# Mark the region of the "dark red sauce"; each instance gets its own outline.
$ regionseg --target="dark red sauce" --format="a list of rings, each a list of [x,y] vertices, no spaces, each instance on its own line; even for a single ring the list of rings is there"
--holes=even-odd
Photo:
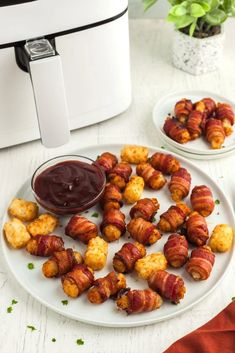
[[[33,188],[37,199],[40,204],[53,212],[62,214],[75,213],[86,209],[92,206],[97,202],[96,198],[101,194],[100,197],[102,196],[102,191],[104,188],[105,178],[103,173],[99,167],[95,163],[91,164],[79,161],[72,160],[61,162],[49,167],[36,177]]]

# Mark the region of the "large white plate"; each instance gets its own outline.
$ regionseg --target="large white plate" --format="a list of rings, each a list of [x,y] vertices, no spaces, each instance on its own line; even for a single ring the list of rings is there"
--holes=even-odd
[[[218,150],[211,149],[209,143],[208,144],[204,138],[199,138],[193,141],[191,141],[185,144],[181,144],[169,138],[164,132],[163,127],[165,120],[168,114],[173,114],[174,107],[177,101],[181,100],[183,98],[187,98],[192,100],[193,103],[205,97],[209,97],[213,99],[217,102],[226,102],[230,104],[235,111],[235,103],[221,96],[211,92],[203,91],[194,90],[190,91],[183,91],[179,92],[171,93],[162,97],[155,105],[153,111],[153,121],[156,127],[158,132],[161,136],[164,141],[178,149],[182,150],[189,153],[212,155],[217,155],[222,154],[231,150],[235,148],[235,131],[228,137],[227,136],[223,145],[224,147]]]
[[[184,268],[169,271],[183,276],[187,288],[187,292],[184,299],[177,306],[165,301],[161,308],[152,312],[127,316],[124,312],[119,312],[116,308],[114,302],[110,300],[101,305],[93,305],[89,303],[84,293],[80,298],[74,299],[67,298],[62,289],[61,284],[59,279],[48,279],[44,278],[41,272],[41,267],[45,259],[34,257],[29,254],[24,250],[13,250],[9,248],[3,236],[2,238],[2,246],[5,259],[11,271],[20,285],[35,298],[43,304],[55,311],[61,314],[82,322],[104,326],[115,327],[130,327],[150,324],[171,318],[182,313],[202,300],[213,291],[220,282],[228,268],[232,258],[233,252],[216,255],[216,261],[211,275],[208,280],[200,282],[194,282],[186,272]],[[211,216],[207,218],[208,225],[210,232],[217,223],[227,223],[235,227],[233,211],[229,201],[222,191],[214,181],[192,163],[182,158],[177,156],[183,166],[189,170],[192,176],[192,187],[196,185],[205,184],[211,187],[215,199],[220,199],[220,204],[215,206],[215,210]],[[85,148],[74,152],[94,159],[104,151],[109,151],[118,155],[122,146],[120,145],[103,145]],[[160,210],[156,216],[158,222],[160,214],[164,211],[172,204],[167,187],[159,191],[151,191],[145,190],[143,196],[146,197],[157,197],[160,202]],[[115,252],[120,249],[123,243],[129,240],[127,233],[119,241],[109,244],[109,250],[108,261],[105,269],[95,274],[96,278],[103,276],[112,270],[112,259]],[[66,247],[74,247],[84,253],[85,246],[71,239],[63,234],[63,228],[59,226],[55,233],[63,236]],[[128,286],[132,288],[147,288],[147,283],[131,274],[126,276]],[[33,199],[30,187],[30,182],[29,180],[16,192],[15,196],[27,199]],[[157,251],[161,251],[168,237],[166,234],[158,242],[147,249],[148,253],[152,253]],[[85,216],[95,222],[100,223],[101,216],[97,219],[91,216],[94,210],[101,212],[97,207],[92,209]],[[27,265],[30,261],[35,264],[35,270],[28,270]],[[150,155],[156,151],[163,152],[163,149],[151,148]],[[127,223],[129,220],[128,211],[130,207],[122,208],[127,215]],[[69,302],[67,306],[62,305],[61,300],[68,299]],[[69,218],[61,218],[61,224],[65,225]],[[4,223],[8,218],[7,211],[4,217]]]

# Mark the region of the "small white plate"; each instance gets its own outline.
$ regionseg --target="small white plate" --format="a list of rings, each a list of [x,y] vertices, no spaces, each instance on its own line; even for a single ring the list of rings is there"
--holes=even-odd
[[[41,268],[46,259],[32,256],[24,250],[13,250],[6,243],[4,236],[2,236],[1,243],[5,259],[17,282],[29,293],[40,302],[49,308],[63,315],[86,323],[112,327],[129,327],[147,325],[171,318],[184,312],[208,296],[218,285],[227,271],[234,253],[234,245],[232,251],[222,254],[217,254],[213,270],[208,280],[199,282],[195,282],[186,272],[184,268],[174,270],[169,267],[168,271],[183,276],[187,290],[185,297],[177,306],[165,301],[160,309],[147,313],[131,315],[118,311],[113,301],[109,300],[101,305],[93,305],[86,299],[86,292],[76,299],[67,298],[62,289],[60,279],[47,279],[42,275]],[[207,221],[210,233],[217,223],[226,223],[235,228],[234,215],[229,201],[224,193],[214,181],[195,165],[182,157],[175,155],[184,167],[188,169],[192,177],[192,186],[206,184],[212,189],[214,199],[220,199],[220,204],[215,206],[213,214],[208,217]],[[103,152],[108,151],[119,156],[122,145],[104,145],[88,147],[74,152],[94,159]],[[157,197],[160,203],[160,209],[156,216],[157,223],[160,214],[173,204],[166,185],[161,191],[144,190],[143,197]],[[103,270],[95,273],[96,278],[102,277],[112,270],[112,259],[115,252],[119,250],[124,243],[130,240],[127,233],[118,241],[109,244],[109,251],[107,264]],[[54,233],[62,236],[66,247],[72,247],[84,253],[86,246],[64,235],[64,227],[58,227]],[[16,197],[30,200],[34,200],[30,186],[30,180],[27,180],[15,194]],[[133,289],[140,288],[147,288],[147,282],[137,278],[134,274],[128,274],[127,279],[127,285]],[[84,216],[100,225],[102,218],[100,208],[94,207]],[[164,235],[157,243],[147,248],[148,254],[162,250],[169,235]],[[121,209],[126,215],[126,222],[129,223],[129,212],[130,206],[126,206]],[[150,155],[156,152],[166,153],[161,149],[150,147]],[[68,221],[68,217],[60,217],[60,223],[64,226]],[[35,263],[35,270],[29,270],[26,265],[31,262]],[[3,218],[3,223],[9,219],[7,210]],[[99,212],[99,218],[91,217],[94,211]],[[62,305],[61,301],[68,299],[68,305]],[[190,205],[188,196],[186,202]]]
[[[155,105],[153,111],[153,121],[159,134],[160,134],[164,142],[170,144],[176,148],[186,152],[191,153],[203,155],[203,154],[210,155],[218,155],[233,150],[235,147],[235,135],[234,131],[229,137],[226,137],[223,148],[216,150],[211,149],[209,143],[203,138],[199,138],[193,141],[189,141],[189,142],[185,144],[181,144],[169,138],[164,132],[163,127],[165,120],[169,113],[173,114],[174,107],[177,101],[181,100],[182,98],[186,98],[191,99],[193,103],[198,101],[203,98],[208,97],[212,98],[217,102],[225,102],[230,104],[235,111],[235,103],[221,96],[211,92],[203,91],[191,90],[193,91],[183,91],[179,92],[171,93],[162,97]]]

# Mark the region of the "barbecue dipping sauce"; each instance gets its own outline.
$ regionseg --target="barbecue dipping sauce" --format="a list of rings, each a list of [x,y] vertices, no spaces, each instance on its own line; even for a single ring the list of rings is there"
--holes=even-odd
[[[92,206],[97,202],[92,202],[102,191],[104,187],[105,179],[104,175],[100,169],[96,164],[90,164],[80,161],[70,160],[61,162],[49,167],[36,177],[34,184],[34,190],[38,200],[41,205],[49,209],[53,212],[63,214],[80,212]],[[89,207],[86,207],[88,203]]]

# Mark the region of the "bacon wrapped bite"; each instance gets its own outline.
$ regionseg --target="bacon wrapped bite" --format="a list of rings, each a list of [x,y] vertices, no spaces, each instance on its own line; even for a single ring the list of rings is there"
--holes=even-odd
[[[135,265],[135,270],[140,278],[147,280],[152,274],[153,273],[159,270],[165,270],[167,267],[167,262],[166,258],[162,252],[158,252],[146,256],[141,259],[137,260],[136,264]]]
[[[156,242],[161,238],[161,235],[156,226],[150,222],[145,220],[141,218],[135,218],[130,221],[127,226],[127,229],[133,239],[142,244],[146,245],[150,245]]]
[[[150,198],[152,199],[146,198],[145,198],[138,201],[137,202],[131,209],[129,214],[131,218],[142,218],[146,220],[146,221],[150,221],[153,217],[159,208],[160,206],[157,199],[155,198]]]
[[[84,262],[87,266],[93,270],[101,270],[105,265],[107,260],[108,250],[108,244],[103,239],[99,237],[95,237],[95,238],[90,239],[87,246],[87,249],[84,256]]]
[[[65,228],[65,234],[70,237],[76,240],[79,240],[86,244],[88,243],[88,242],[91,238],[95,238],[98,234],[98,229],[97,225],[90,221],[86,218],[78,215],[74,215],[70,220]]]
[[[167,118],[165,121],[163,128],[167,136],[174,140],[175,141],[181,144],[184,144],[190,141],[190,136],[189,132],[183,124],[182,124],[177,120],[173,118]]]
[[[191,100],[184,98],[177,102],[174,109],[175,116],[179,122],[183,123],[184,124],[187,120],[190,113],[193,109],[193,104]]]
[[[179,170],[175,172],[171,175],[171,179],[169,184],[168,187],[171,194],[171,198],[176,202],[179,202],[189,194],[191,183],[191,176],[189,172],[184,168],[180,168]]]
[[[190,210],[186,204],[182,203],[179,203],[175,205],[177,206],[170,206],[170,208],[160,216],[160,220],[157,226],[160,230],[160,231],[167,232],[174,232],[181,226],[182,226],[186,218],[190,212]]]
[[[54,235],[37,235],[35,236],[29,240],[26,246],[26,250],[32,255],[45,257],[52,256],[54,252],[64,250],[64,242],[62,238],[58,236]]]
[[[224,142],[225,138],[225,134],[224,129],[220,120],[216,119],[210,119],[206,121],[205,128],[205,133],[206,139],[210,144],[213,150],[214,149],[220,149],[222,146]]]
[[[232,126],[234,125],[234,121],[235,117],[233,109],[230,104],[224,103],[218,103],[216,111],[216,119],[219,119],[222,123],[223,128],[225,132],[225,135],[228,136],[233,132]]]
[[[149,277],[148,282],[149,287],[154,290],[158,292],[160,295],[174,303],[177,304],[179,303],[181,299],[183,299],[186,290],[183,279],[179,276],[177,276],[173,274],[167,273],[169,272],[162,270],[160,270],[155,272]]]
[[[166,258],[168,263],[173,267],[177,268],[181,267],[187,262],[188,258],[188,243],[185,237],[185,236],[178,234],[174,234],[170,235],[167,241],[164,246],[164,254]]]
[[[100,204],[103,210],[106,211],[110,209],[120,209],[122,206],[122,195],[119,188],[116,186],[110,183],[109,183],[107,184],[106,184],[104,193],[102,198],[100,202]]]
[[[111,153],[107,152],[104,152],[97,158],[96,163],[98,163],[102,168],[105,172],[106,173],[110,171],[118,162],[118,160],[116,156]]]
[[[136,164],[143,163],[147,162],[148,157],[148,153],[149,151],[147,147],[135,145],[125,145],[121,151],[121,160],[132,164]]]
[[[100,226],[100,229],[102,234],[108,242],[111,242],[116,240],[120,238],[126,231],[125,219],[125,215],[121,212],[118,210],[114,209],[110,209],[110,210],[105,211],[103,215],[103,220]]]
[[[160,308],[163,302],[162,299],[159,294],[156,293],[149,289],[144,289],[146,290],[129,290],[118,299],[117,299],[116,303],[118,308],[127,312],[127,314],[139,313],[152,311],[156,309]]]
[[[186,127],[188,130],[190,134],[191,140],[197,139],[197,138],[201,136],[202,132],[202,130],[201,126],[203,122],[203,113],[195,110],[191,112],[186,123]]]
[[[148,163],[140,163],[142,164],[138,164],[136,170],[137,175],[141,176],[144,180],[145,184],[152,189],[157,190],[161,189],[166,183],[166,180],[163,175],[160,171],[156,170]]]
[[[197,211],[199,213],[204,217],[208,216],[213,212],[215,204],[213,198],[212,192],[211,191],[208,187],[204,185],[199,185],[201,186],[195,186],[192,191],[190,198],[193,210]]]
[[[200,101],[195,103],[194,105],[196,110],[200,112],[205,113],[206,117],[209,118],[213,115],[216,109],[216,105],[215,101],[211,98],[204,98]]]
[[[125,162],[122,162],[118,163],[107,173],[107,177],[110,183],[114,184],[115,185],[121,189],[119,190],[123,190],[129,180],[130,176],[132,172],[132,169],[129,163]]]
[[[65,274],[70,271],[71,271],[75,264],[79,264],[83,262],[83,259],[80,253],[69,248],[69,249],[54,252],[51,258],[44,263],[42,267],[42,271],[45,277],[50,278],[55,277],[59,277]]]
[[[63,276],[62,276],[61,280],[63,289],[66,294],[71,297],[75,298],[79,296],[86,290],[91,287],[94,281],[94,277],[91,269],[90,269],[86,266],[82,264],[78,264],[74,266],[72,270]]]
[[[138,176],[132,176],[127,184],[123,194],[123,197],[126,203],[128,204],[132,204],[138,201],[141,197],[144,187],[144,181],[142,177]]]
[[[120,273],[129,273],[133,271],[136,261],[140,259],[146,255],[146,250],[144,246],[138,242],[132,243],[128,242],[130,243],[125,243],[119,251],[115,253],[113,260],[113,266],[115,270],[116,271]]]
[[[117,274],[114,272],[110,272],[109,274],[102,278],[96,279],[93,284],[93,285],[89,290],[87,296],[89,301],[94,304],[100,304],[104,302],[112,296],[114,296],[122,289],[126,288],[126,283],[125,276],[122,274]]]
[[[205,246],[199,247],[197,248],[192,251],[191,256],[186,265],[186,271],[191,275],[194,280],[205,280],[209,277],[213,267],[215,259],[215,256],[211,250],[210,247],[203,245]]]
[[[188,239],[190,243],[200,246],[205,245],[209,237],[209,233],[206,221],[204,217],[197,212],[192,212],[189,216],[186,222],[187,235],[187,239]]]
[[[151,158],[150,159],[150,163],[155,169],[160,171],[164,174],[168,175],[173,173],[180,169],[180,162],[174,157],[170,154],[166,154],[157,152],[158,153],[153,154]]]

